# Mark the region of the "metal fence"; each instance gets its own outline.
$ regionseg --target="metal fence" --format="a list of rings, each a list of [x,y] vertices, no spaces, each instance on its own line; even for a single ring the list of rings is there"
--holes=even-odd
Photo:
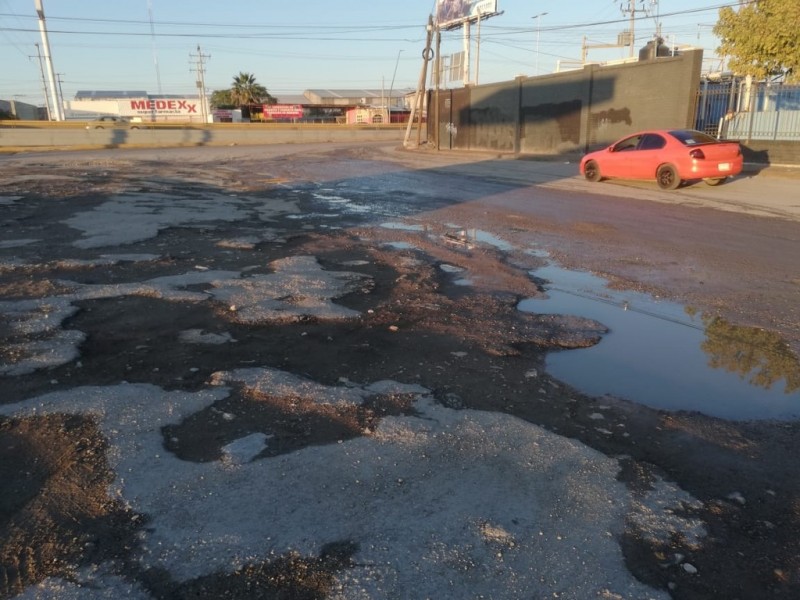
[[[800,141],[800,85],[788,85],[772,83],[749,83],[744,80],[733,79],[719,82],[704,81],[698,91],[696,107],[695,128],[720,138],[744,140],[781,140]]]

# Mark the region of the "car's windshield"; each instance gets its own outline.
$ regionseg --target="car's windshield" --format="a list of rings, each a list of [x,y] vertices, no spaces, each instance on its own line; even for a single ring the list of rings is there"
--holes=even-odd
[[[705,134],[705,133],[693,130],[673,130],[668,133],[685,145],[690,146],[713,143],[717,143],[718,140],[709,135]]]

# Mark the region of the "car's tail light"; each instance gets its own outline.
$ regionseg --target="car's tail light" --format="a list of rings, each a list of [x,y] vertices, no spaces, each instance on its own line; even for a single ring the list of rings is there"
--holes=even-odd
[[[701,149],[692,149],[689,154],[691,158],[696,159],[705,159],[705,156]]]

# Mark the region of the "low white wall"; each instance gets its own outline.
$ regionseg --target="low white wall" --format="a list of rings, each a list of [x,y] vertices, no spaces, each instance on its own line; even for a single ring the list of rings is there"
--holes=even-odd
[[[90,129],[74,127],[49,127],[38,128],[18,123],[13,126],[0,125],[0,149],[50,147],[113,147],[136,146],[245,145],[355,141],[403,141],[406,127],[324,126],[267,126],[256,124],[231,128],[224,125],[192,128]]]

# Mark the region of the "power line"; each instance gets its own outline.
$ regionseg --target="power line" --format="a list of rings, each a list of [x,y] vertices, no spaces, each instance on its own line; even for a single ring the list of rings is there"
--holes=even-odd
[[[630,18],[618,18],[598,21],[568,24],[543,26],[540,32],[545,33],[602,26],[603,25],[616,25],[630,23]],[[529,36],[533,30],[531,27],[509,27],[485,25],[486,33],[482,33],[482,36],[519,35]],[[667,13],[661,13],[659,18],[665,18],[718,10],[722,8],[738,6],[738,3],[728,3]],[[640,17],[634,17],[637,21],[650,19],[649,15]]]
[[[393,41],[416,42],[422,39],[352,38],[329,38],[315,36],[314,31],[341,34],[395,31],[411,29],[420,31],[420,24],[366,25],[362,26],[322,25],[288,25],[272,24],[268,25],[209,23],[183,21],[152,21],[157,26],[228,28],[276,30],[272,33],[246,34],[239,32],[229,32],[216,34],[193,31],[188,33],[172,32],[162,32],[154,34],[159,37],[222,37],[259,39],[264,38],[331,41]],[[106,24],[139,25],[146,27],[151,26],[151,21],[135,20],[69,17],[48,17],[49,22],[58,21]],[[607,20],[545,26],[540,29],[544,33],[631,22],[629,18]],[[664,18],[719,10],[720,8],[740,6],[738,1],[665,13],[661,13],[659,18]],[[138,32],[126,31],[107,31],[49,30],[53,33],[66,34],[148,36],[153,34],[149,31]],[[484,26],[487,31],[481,35],[528,35],[531,31],[530,27],[513,27],[493,26],[488,24]],[[0,27],[0,31],[14,31],[29,32],[35,30],[22,27],[18,28]],[[10,13],[0,13],[4,17],[30,18],[29,16]],[[638,17],[634,14],[634,21],[650,19],[650,15]],[[288,31],[291,37],[285,37]],[[639,8],[635,12],[642,12]]]
[[[369,37],[365,38],[351,37],[322,37],[310,34],[304,35],[293,35],[272,33],[250,34],[244,34],[240,32],[233,32],[216,34],[191,32],[187,33],[157,32],[154,37],[163,38],[193,38],[216,39],[258,39],[263,40],[267,39],[280,40],[313,41],[317,42],[326,41],[369,42],[392,42],[415,43],[419,41],[418,39],[404,38]],[[64,35],[83,35],[121,37],[150,37],[154,34],[148,32],[112,31],[81,31],[50,28],[50,33]],[[11,31],[27,33],[34,32],[36,29],[0,27],[0,31]]]

